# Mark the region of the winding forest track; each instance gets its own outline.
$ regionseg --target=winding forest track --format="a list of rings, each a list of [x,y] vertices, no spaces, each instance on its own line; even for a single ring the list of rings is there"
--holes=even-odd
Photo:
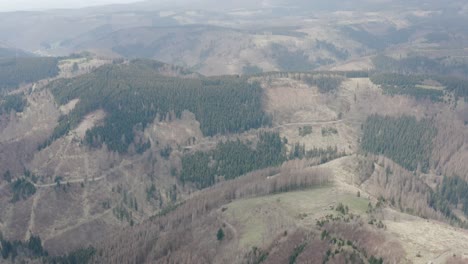
[[[327,120],[321,121],[302,122],[292,123],[288,123],[280,125],[273,127],[273,129],[275,129],[287,127],[293,126],[310,125],[321,125],[334,124],[341,123],[347,120],[343,119],[340,119],[342,120],[335,120],[325,121]]]
[[[105,175],[95,178],[90,180],[86,178],[82,178],[69,180],[61,181],[60,184],[65,184],[69,183],[70,184],[77,183],[90,182],[94,182],[102,180],[106,178],[110,172],[109,170]],[[37,188],[45,188],[57,186],[57,183],[51,183],[49,184],[35,184],[33,185]]]

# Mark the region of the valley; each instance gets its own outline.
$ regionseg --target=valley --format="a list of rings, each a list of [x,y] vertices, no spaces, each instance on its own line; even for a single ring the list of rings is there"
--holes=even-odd
[[[232,3],[237,9],[213,3],[205,9],[192,8],[193,3],[158,4],[148,1],[132,4],[80,9],[6,13],[0,17],[0,85],[0,262],[8,263],[435,263],[468,263],[468,90],[466,50],[467,32],[461,26],[466,19],[464,11],[468,6],[453,0],[443,7],[433,0],[420,7],[416,1],[389,1],[384,9],[365,0],[324,5],[295,1],[271,1],[270,5]],[[20,37],[7,26],[22,19],[14,28],[23,32]],[[55,30],[42,30],[55,24]]]

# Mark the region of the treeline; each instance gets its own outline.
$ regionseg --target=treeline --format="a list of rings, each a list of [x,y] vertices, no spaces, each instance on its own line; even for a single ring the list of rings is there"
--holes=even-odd
[[[374,57],[373,56],[372,61],[377,71],[382,72],[391,72],[403,74],[443,74],[447,73],[444,65],[443,65],[441,60],[433,59],[421,56],[409,56],[404,58],[396,59],[388,56],[382,55],[378,55]]]
[[[8,90],[16,88],[23,83],[29,83],[38,81],[42,79],[58,76],[59,71],[57,58],[43,57],[24,57],[22,58],[0,58],[0,91],[6,89]]]
[[[468,82],[466,79],[458,77],[457,76],[468,74],[468,61],[455,61],[449,58],[443,58],[435,59],[419,56],[410,56],[405,58],[397,59],[382,55],[378,55],[372,59],[372,60],[377,72],[396,73],[400,75],[394,75],[393,82],[398,81],[399,83],[394,85],[404,85],[413,84],[417,81],[423,79],[432,79],[442,84],[447,91],[454,93],[456,97],[461,97],[468,98]]]
[[[417,99],[429,99],[435,102],[443,100],[444,93],[442,90],[419,88],[416,86],[421,84],[425,80],[425,76],[417,75],[406,75],[394,73],[381,73],[372,75],[370,79],[375,84],[380,85],[384,92],[393,95],[398,94],[411,96]]]
[[[28,263],[37,260],[45,264],[87,264],[96,253],[96,249],[92,247],[78,249],[62,256],[49,256],[49,253],[43,248],[41,238],[38,236],[31,236],[28,241],[11,241],[4,239],[0,232],[0,247],[1,255],[4,260],[10,260],[11,262]]]
[[[13,263],[17,257],[37,258],[45,256],[48,256],[48,252],[43,249],[41,239],[36,236],[31,236],[29,240],[25,242],[21,241],[9,241],[4,239],[0,233],[1,256],[5,260],[10,259]]]
[[[255,76],[269,77],[276,78],[291,78],[297,80],[303,80],[308,77],[312,77],[316,75],[339,76],[345,78],[367,78],[371,75],[369,71],[311,71],[293,72],[281,71],[279,72],[267,72],[256,74]]]
[[[263,69],[255,65],[249,65],[251,64],[243,66],[242,70],[242,74],[245,75],[252,75],[259,74],[263,73]]]
[[[440,83],[445,86],[445,90],[452,92],[453,92],[456,98],[461,97],[463,97],[467,102],[468,98],[468,80],[462,79],[456,77],[448,76],[437,76],[433,78]]]
[[[410,87],[415,86],[422,83],[425,79],[422,75],[407,75],[396,73],[376,73],[378,74],[373,74],[370,78],[370,79],[374,84],[383,85],[397,86],[404,87]]]
[[[182,170],[179,177],[182,182],[189,182],[194,183],[197,188],[205,188],[215,184],[218,179],[233,179],[252,171],[273,166],[281,165],[286,159],[286,152],[284,140],[280,138],[278,133],[261,132],[259,136],[259,140],[255,148],[244,143],[239,140],[234,141],[220,142],[214,150],[209,152],[203,152],[199,151],[193,154],[185,155],[182,159]]]
[[[432,141],[436,134],[436,130],[433,126],[430,120],[424,119],[420,121],[413,117],[408,116],[404,116],[396,118],[387,116],[370,115],[363,126],[363,136],[361,142],[361,146],[363,150],[376,154],[381,154],[393,160],[408,170],[413,171],[419,168],[425,173],[429,168],[430,158],[432,150]]]
[[[345,79],[340,76],[326,75],[312,75],[314,76],[309,76],[304,78],[303,81],[309,85],[312,86],[317,86],[320,92],[323,93],[327,93],[336,91],[344,80]]]
[[[377,73],[370,76],[371,81],[376,84],[381,85],[384,91],[390,94],[407,94],[419,98],[428,98],[434,101],[441,101],[444,94],[442,90],[418,88],[417,86],[422,84],[424,80],[434,80],[441,84],[446,92],[452,92],[456,98],[462,97],[468,100],[468,80],[462,79],[454,76],[430,75],[408,75],[396,73]]]
[[[88,247],[86,248],[81,248],[77,250],[71,252],[65,255],[61,256],[55,256],[47,257],[43,259],[43,263],[52,264],[85,264],[90,263],[91,259],[96,255],[97,251],[94,247]]]
[[[160,120],[168,120],[180,117],[183,110],[189,110],[195,114],[204,135],[209,136],[221,133],[233,133],[240,132],[270,124],[270,118],[262,111],[262,90],[258,83],[249,83],[246,79],[237,77],[197,78],[184,78],[163,76],[157,71],[165,65],[156,61],[144,60],[136,60],[126,64],[103,66],[94,72],[71,80],[60,80],[53,83],[49,86],[57,101],[61,104],[65,104],[71,100],[77,98],[81,99],[74,109],[69,115],[62,117],[50,140],[41,147],[46,146],[79,124],[85,115],[97,109],[103,109],[107,114],[104,124],[87,131],[85,141],[90,145],[97,147],[105,143],[111,151],[126,152],[130,144],[139,142],[133,142],[135,138],[134,133],[135,125],[140,124],[143,129],[156,118]]]
[[[329,161],[345,156],[347,154],[344,152],[339,152],[337,147],[327,147],[326,149],[320,148],[314,148],[306,151],[305,146],[298,143],[294,144],[291,149],[288,156],[289,160],[298,159],[306,159],[319,158],[319,163],[323,164]]]

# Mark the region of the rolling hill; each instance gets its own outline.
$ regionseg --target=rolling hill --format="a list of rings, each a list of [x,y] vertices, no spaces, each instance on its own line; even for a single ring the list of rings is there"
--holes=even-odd
[[[316,1],[242,1],[224,5],[214,1],[141,2],[136,4],[41,12],[10,13],[0,16],[0,36],[26,51],[17,57],[10,48],[0,49],[0,109],[0,262],[12,263],[440,263],[467,263],[468,255],[468,89],[464,3],[460,1],[435,1],[359,1],[332,1],[323,7]]]

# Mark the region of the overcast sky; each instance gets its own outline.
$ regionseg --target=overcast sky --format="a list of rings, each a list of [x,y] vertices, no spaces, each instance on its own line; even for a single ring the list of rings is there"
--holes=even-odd
[[[8,11],[29,10],[39,10],[59,8],[76,8],[96,5],[100,5],[116,3],[123,3],[138,2],[138,0],[0,0],[0,12]]]

